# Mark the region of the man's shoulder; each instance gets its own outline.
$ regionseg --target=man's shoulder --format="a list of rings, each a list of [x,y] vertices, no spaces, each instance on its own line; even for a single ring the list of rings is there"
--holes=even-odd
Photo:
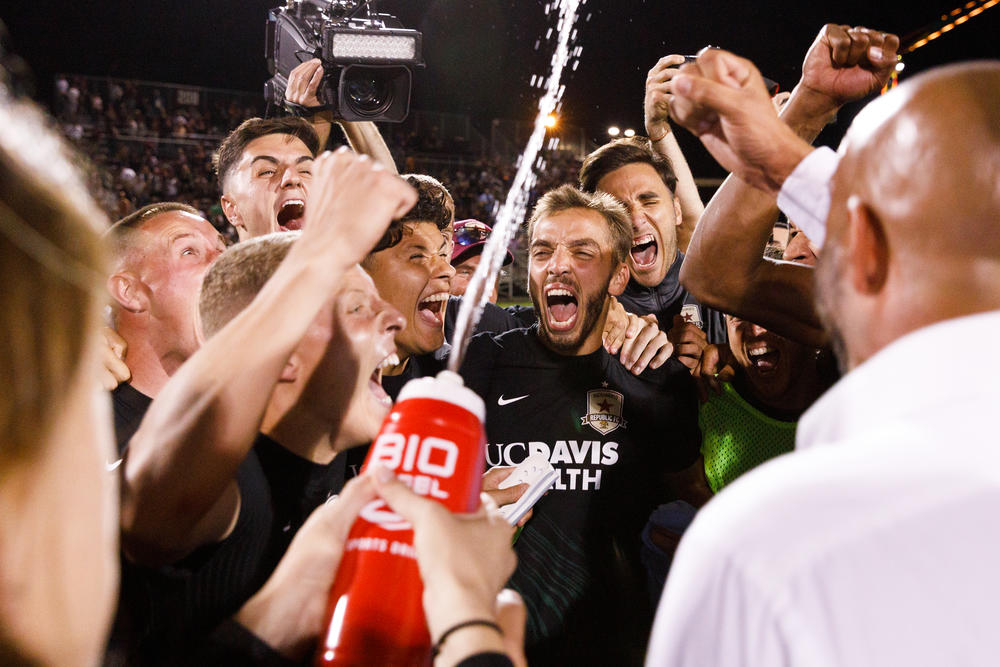
[[[467,356],[475,355],[490,354],[496,357],[510,358],[520,356],[529,356],[537,353],[540,348],[540,344],[537,339],[537,324],[529,327],[521,327],[498,333],[486,332],[477,334],[470,339]]]
[[[883,431],[875,437],[861,437],[854,440],[811,447],[774,458],[737,479],[703,508],[690,530],[691,541],[713,551],[726,553],[749,568],[791,573],[836,553],[849,553],[878,538],[931,519],[941,506],[975,508],[972,496],[1000,497],[1000,475],[980,473],[979,465],[951,453],[940,442],[916,441],[910,438],[893,439]]]

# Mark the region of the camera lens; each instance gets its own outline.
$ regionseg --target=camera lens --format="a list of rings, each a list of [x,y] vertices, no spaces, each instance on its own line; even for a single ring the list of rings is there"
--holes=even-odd
[[[344,89],[346,100],[352,111],[363,116],[375,116],[384,112],[391,104],[393,100],[393,93],[392,76],[378,70],[358,68],[354,68],[350,73]]]

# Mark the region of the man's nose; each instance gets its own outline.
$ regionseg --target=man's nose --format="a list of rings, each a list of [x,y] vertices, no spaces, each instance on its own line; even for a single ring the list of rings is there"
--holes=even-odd
[[[283,171],[281,185],[282,188],[297,187],[301,186],[302,182],[302,178],[297,169],[293,168],[287,168]]]
[[[569,250],[562,246],[557,246],[553,252],[546,268],[548,273],[556,275],[567,273],[569,269],[569,263],[570,254]]]

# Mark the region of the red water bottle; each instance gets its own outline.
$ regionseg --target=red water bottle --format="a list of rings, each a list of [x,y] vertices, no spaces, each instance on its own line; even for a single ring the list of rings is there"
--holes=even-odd
[[[347,665],[425,666],[431,663],[431,642],[422,605],[423,585],[416,562],[411,525],[394,512],[379,498],[365,506],[352,526],[331,595],[314,665],[325,667]],[[444,370],[435,378],[420,378],[406,383],[371,447],[363,468],[377,462],[392,470],[417,493],[437,500],[453,512],[470,513],[479,507],[485,448],[483,399],[464,386],[460,375]]]

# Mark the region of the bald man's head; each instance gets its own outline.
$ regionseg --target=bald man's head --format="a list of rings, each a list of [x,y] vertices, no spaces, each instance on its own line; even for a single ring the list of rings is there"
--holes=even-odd
[[[828,234],[817,273],[818,306],[835,339],[839,338],[849,366],[855,366],[904,333],[943,319],[1000,308],[1000,154],[1000,62],[988,61],[942,67],[914,78],[869,105],[854,121],[841,147],[843,157],[834,179]]]

